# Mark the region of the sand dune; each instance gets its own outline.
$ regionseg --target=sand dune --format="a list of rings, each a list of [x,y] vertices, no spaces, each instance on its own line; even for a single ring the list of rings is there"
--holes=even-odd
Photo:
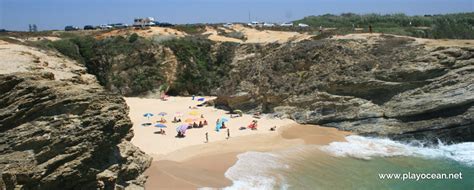
[[[209,35],[208,38],[213,41],[224,42],[249,43],[277,43],[296,42],[311,38],[312,35],[295,32],[282,31],[268,30],[258,30],[254,28],[244,26],[240,24],[237,24],[229,28],[219,27],[217,28],[228,33],[235,32],[240,32],[245,36],[245,40],[223,36],[224,35],[220,35],[216,29],[212,27],[206,27],[206,31],[203,35]]]
[[[241,32],[247,37],[246,43],[285,43],[290,41],[295,42],[301,41],[312,37],[312,35],[299,33],[297,32],[276,31],[270,30],[261,30],[261,31],[256,29],[243,26],[238,24],[239,25],[234,25],[232,29],[236,31]]]
[[[150,27],[146,29],[133,29],[135,28],[118,29],[110,30],[109,32],[101,33],[95,37],[99,39],[101,39],[113,36],[125,36],[130,35],[134,33],[138,34],[138,35],[143,37],[164,36],[168,36],[183,37],[187,35],[186,33],[172,28],[164,27],[160,27],[154,26],[156,27]]]

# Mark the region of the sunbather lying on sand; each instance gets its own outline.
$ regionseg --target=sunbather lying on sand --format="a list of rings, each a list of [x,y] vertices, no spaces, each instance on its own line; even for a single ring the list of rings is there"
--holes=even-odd
[[[253,116],[255,118],[260,119],[261,117],[261,113],[260,112],[256,112]]]

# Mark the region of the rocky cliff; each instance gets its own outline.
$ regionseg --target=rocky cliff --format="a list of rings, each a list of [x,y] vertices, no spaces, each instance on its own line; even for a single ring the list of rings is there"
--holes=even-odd
[[[216,105],[230,109],[239,109],[249,112],[258,111],[273,114],[280,117],[290,117],[300,123],[315,124],[352,131],[360,134],[384,136],[401,139],[423,139],[433,141],[439,139],[447,141],[473,141],[473,115],[474,89],[473,85],[474,49],[474,40],[431,40],[389,35],[371,34],[351,34],[318,40],[310,39],[272,43],[236,43],[213,41],[201,37],[191,36],[163,41],[141,38],[133,42],[121,37],[113,37],[92,43],[92,51],[83,51],[83,55],[92,52],[90,57],[85,57],[88,72],[95,74],[104,86],[109,90],[127,95],[141,95],[154,91],[163,90],[172,95],[217,95]]]
[[[129,142],[133,136],[131,129],[132,124],[128,117],[128,108],[123,99],[104,90],[93,76],[86,74],[85,68],[53,52],[46,52],[20,45],[11,44],[0,41],[0,62],[2,66],[0,73],[0,189],[141,189],[146,178],[142,174],[151,162],[151,158]]]
[[[474,141],[474,46],[467,42],[453,46],[449,43],[432,45],[428,47],[427,43],[420,39],[385,35],[370,35],[348,38],[337,38],[322,40],[309,40],[298,43],[259,45],[244,45],[239,47],[231,64],[232,68],[222,86],[216,89],[214,93],[220,97],[215,102],[218,106],[249,111],[261,111],[295,119],[298,123],[315,124],[353,131],[360,134],[384,136],[401,139],[413,138],[434,141],[438,139],[449,141]]]

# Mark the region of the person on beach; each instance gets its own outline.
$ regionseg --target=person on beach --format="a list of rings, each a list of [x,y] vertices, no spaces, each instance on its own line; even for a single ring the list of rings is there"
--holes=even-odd
[[[228,127],[227,132],[227,139],[231,138],[230,137],[230,129]]]
[[[203,125],[205,126],[209,125],[208,124],[207,120],[204,120]]]
[[[203,121],[199,121],[198,128],[200,128],[204,127],[203,123],[201,122]]]
[[[226,129],[225,123],[223,121],[222,124],[221,129]]]
[[[369,33],[373,34],[372,33],[372,27],[373,26],[369,25]]]
[[[204,118],[203,114],[202,113],[200,117],[203,118]]]
[[[218,133],[221,127],[221,122],[220,124],[219,120],[218,118],[216,122],[216,127],[215,129]]]
[[[261,117],[261,113],[260,112],[256,112],[253,116],[255,118],[260,119]]]
[[[174,117],[173,122],[173,123],[177,123],[178,121],[176,117]]]
[[[275,131],[276,130],[276,126],[272,127],[271,126],[270,131]]]
[[[250,128],[252,130],[256,130],[257,128],[257,120],[253,120],[252,123],[247,127]]]
[[[205,143],[206,143],[210,142],[208,140],[208,132],[206,132],[205,135],[205,139],[206,139]]]
[[[192,100],[195,100],[195,95],[192,95]]]

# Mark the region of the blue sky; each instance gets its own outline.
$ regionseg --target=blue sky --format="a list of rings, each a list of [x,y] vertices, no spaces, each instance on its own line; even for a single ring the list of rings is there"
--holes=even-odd
[[[179,23],[245,22],[249,22],[249,12],[252,20],[275,22],[281,22],[294,20],[311,15],[318,15],[328,13],[337,14],[345,12],[364,13],[405,13],[411,15],[415,15],[466,12],[474,12],[474,0],[157,0],[153,1],[149,0],[0,0],[0,28],[11,30],[27,30],[29,23],[37,24],[39,29],[63,29],[65,25],[71,25],[82,26],[88,24],[96,25],[110,23],[131,23],[133,18],[151,16],[160,21]]]

